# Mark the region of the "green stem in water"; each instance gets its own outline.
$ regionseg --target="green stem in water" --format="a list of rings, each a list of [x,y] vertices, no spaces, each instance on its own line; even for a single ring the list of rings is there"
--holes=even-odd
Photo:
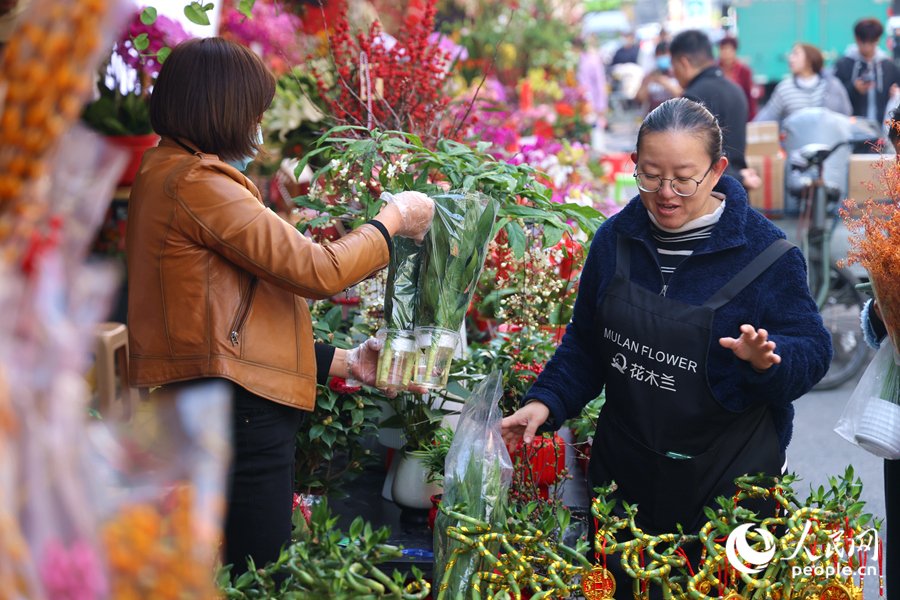
[[[881,398],[895,404],[900,404],[900,368],[891,356],[888,369],[882,389]]]
[[[379,358],[378,369],[377,384],[380,386],[386,386],[393,357],[392,343],[393,339],[392,334],[388,333],[385,338]]]

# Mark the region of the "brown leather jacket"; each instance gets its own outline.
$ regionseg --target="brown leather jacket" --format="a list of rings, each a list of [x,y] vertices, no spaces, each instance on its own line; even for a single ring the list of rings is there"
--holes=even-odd
[[[327,246],[314,243],[263,205],[257,189],[242,173],[210,154],[190,153],[173,140],[164,138],[157,147],[147,151],[132,187],[127,220],[126,247],[128,278],[128,323],[131,385],[145,387],[204,377],[224,377],[254,393],[277,402],[309,410],[315,405],[316,365],[310,313],[305,298],[322,299],[335,295],[387,265],[390,251],[384,235],[375,226],[365,225]]]

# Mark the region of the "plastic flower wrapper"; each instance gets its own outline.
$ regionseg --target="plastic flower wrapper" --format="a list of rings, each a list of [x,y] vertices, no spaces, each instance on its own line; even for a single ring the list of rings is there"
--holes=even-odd
[[[415,311],[419,294],[418,283],[422,252],[422,247],[409,238],[395,237],[393,241],[393,252],[390,260],[384,299],[384,328],[378,334],[384,338],[378,365],[377,378],[378,387],[400,389],[406,389],[413,374],[416,349],[413,335]],[[380,198],[387,200],[393,195],[385,191]]]
[[[501,414],[498,403],[502,393],[502,376],[496,371],[490,374],[475,388],[465,404],[445,462],[441,511],[437,516],[435,526],[435,582],[440,581],[435,597],[439,594],[447,600],[467,598],[472,577],[477,573],[491,570],[488,561],[478,552],[454,553],[467,548],[463,543],[450,537],[447,527],[472,526],[447,515],[447,510],[457,511],[469,518],[489,525],[492,532],[501,532],[506,516],[505,504],[513,473],[512,461],[500,433]],[[487,552],[495,556],[499,550],[499,544],[486,544]]]
[[[435,216],[430,230],[425,237],[421,268],[419,274],[419,296],[415,320],[417,343],[420,354],[415,381],[426,387],[435,388],[445,387],[453,352],[458,341],[458,333],[476,289],[476,285],[481,274],[499,207],[499,202],[481,193],[465,191],[453,191],[432,197],[435,203]]]
[[[0,580],[8,583],[11,597],[86,600],[105,598],[108,590],[99,543],[91,471],[86,452],[86,419],[89,396],[84,380],[96,323],[107,315],[120,273],[108,264],[83,264],[88,249],[125,161],[101,137],[77,127],[60,139],[54,151],[44,158],[48,174],[22,198],[28,203],[10,234],[2,240],[3,257],[9,262],[0,264],[0,373],[5,382],[0,382]]]
[[[201,600],[216,597],[214,569],[221,541],[224,516],[227,467],[231,456],[230,436],[230,388],[226,381],[214,381],[205,383],[167,386],[154,391],[148,402],[142,402],[132,422],[117,423],[106,420],[94,423],[90,430],[95,470],[104,492],[96,501],[101,517],[100,535],[108,564],[111,598],[141,598],[172,597]]]
[[[879,457],[892,460],[900,459],[900,367],[894,357],[896,351],[890,339],[885,339],[854,390],[835,428],[836,432],[847,441]]]

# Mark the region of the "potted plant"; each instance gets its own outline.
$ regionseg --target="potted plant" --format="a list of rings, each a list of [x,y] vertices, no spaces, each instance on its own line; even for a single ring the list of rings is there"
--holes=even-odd
[[[100,70],[97,82],[97,97],[84,108],[82,120],[128,152],[131,158],[120,179],[120,185],[130,185],[135,177],[145,150],[156,145],[159,138],[153,131],[150,123],[148,103],[151,88],[161,66],[171,47],[190,37],[180,24],[163,16],[157,16],[155,10],[148,8],[134,13],[109,57]]]

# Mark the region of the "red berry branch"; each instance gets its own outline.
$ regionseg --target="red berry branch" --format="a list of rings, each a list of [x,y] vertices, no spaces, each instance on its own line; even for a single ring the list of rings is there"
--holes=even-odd
[[[328,89],[326,74],[314,69],[314,75],[321,94],[334,118],[342,124],[358,125],[410,132],[432,142],[441,136],[440,128],[449,99],[443,92],[450,56],[427,39],[433,33],[436,0],[427,0],[421,10],[409,11],[404,19],[395,44],[384,34],[379,23],[375,21],[368,31],[352,34],[347,18],[346,3],[341,10],[328,39],[337,81],[333,89]]]

